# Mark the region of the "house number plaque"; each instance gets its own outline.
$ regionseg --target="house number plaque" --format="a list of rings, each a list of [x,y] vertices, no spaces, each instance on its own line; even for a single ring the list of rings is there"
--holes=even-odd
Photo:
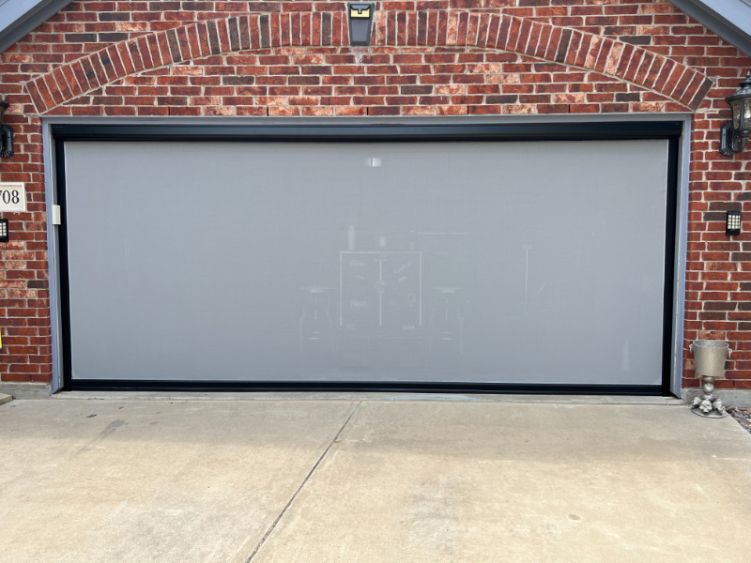
[[[0,184],[0,212],[25,212],[27,208],[25,185],[22,183],[14,183],[4,182]]]

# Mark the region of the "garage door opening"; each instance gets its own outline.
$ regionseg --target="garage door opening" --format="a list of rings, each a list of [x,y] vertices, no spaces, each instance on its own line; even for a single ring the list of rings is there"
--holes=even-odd
[[[64,215],[62,228],[65,372],[68,387],[176,387],[493,389],[664,392],[669,376],[677,134],[675,123],[631,125],[596,124],[541,128],[490,126],[486,129],[410,127],[301,127],[297,136],[272,127],[230,132],[217,128],[68,127],[57,130],[58,192]]]

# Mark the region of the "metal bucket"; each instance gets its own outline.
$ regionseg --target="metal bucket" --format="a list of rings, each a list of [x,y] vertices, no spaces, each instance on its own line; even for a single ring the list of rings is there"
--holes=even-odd
[[[732,352],[727,342],[722,340],[696,340],[689,347],[694,356],[695,373],[698,378],[708,376],[716,378],[725,378],[725,365]]]

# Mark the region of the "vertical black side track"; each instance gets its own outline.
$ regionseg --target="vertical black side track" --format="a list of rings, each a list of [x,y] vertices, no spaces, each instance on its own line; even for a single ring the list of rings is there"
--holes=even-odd
[[[55,193],[57,202],[61,210],[60,224],[57,228],[58,241],[60,308],[61,330],[60,340],[62,349],[63,389],[72,389],[72,365],[70,319],[68,249],[67,226],[66,187],[65,152],[64,139],[55,139],[54,145],[55,179]]]
[[[666,396],[671,395],[671,377],[673,362],[674,294],[677,234],[676,233],[679,150],[680,136],[671,136],[668,141],[668,168],[666,214],[665,255],[663,330],[662,377],[662,394]],[[682,374],[675,374],[676,377],[682,377]]]

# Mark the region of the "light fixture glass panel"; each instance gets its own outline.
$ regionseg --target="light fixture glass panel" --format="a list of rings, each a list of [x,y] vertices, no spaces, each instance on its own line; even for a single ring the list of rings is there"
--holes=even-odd
[[[751,98],[744,100],[742,104],[743,121],[741,124],[740,128],[748,132],[749,129],[751,129]]]
[[[740,124],[742,112],[742,105],[740,99],[731,103],[733,129],[737,130],[740,129]]]

